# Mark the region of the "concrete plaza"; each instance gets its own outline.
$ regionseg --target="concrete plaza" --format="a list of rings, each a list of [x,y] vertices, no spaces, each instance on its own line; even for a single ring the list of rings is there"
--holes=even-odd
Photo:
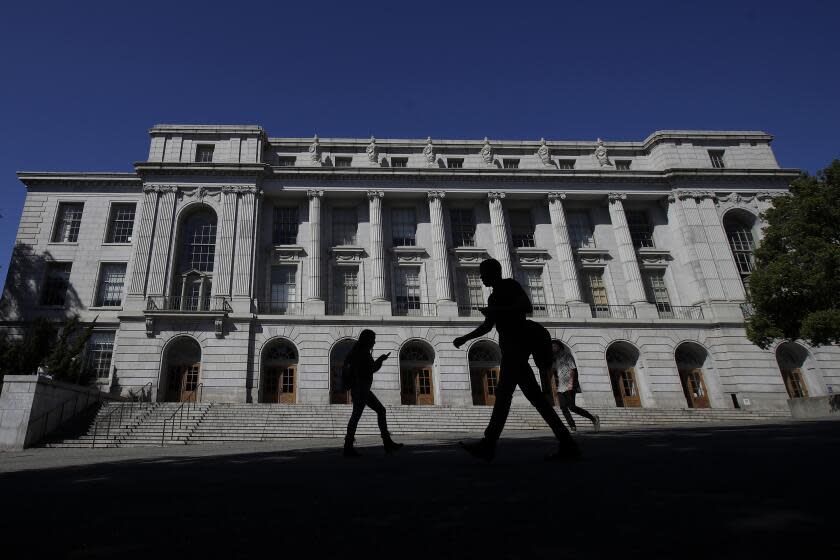
[[[321,558],[352,556],[403,558],[521,558],[682,557],[757,558],[770,554],[794,554],[803,559],[838,555],[836,488],[823,485],[840,462],[840,422],[787,422],[778,424],[620,430],[576,435],[586,458],[575,464],[546,463],[542,455],[554,447],[549,433],[504,434],[495,463],[476,462],[457,447],[457,439],[413,438],[398,456],[385,457],[377,439],[360,439],[363,458],[343,460],[338,440],[306,440],[267,444],[99,450],[40,449],[0,454],[0,494],[4,559],[55,553],[61,558],[207,557],[250,558],[260,555]]]

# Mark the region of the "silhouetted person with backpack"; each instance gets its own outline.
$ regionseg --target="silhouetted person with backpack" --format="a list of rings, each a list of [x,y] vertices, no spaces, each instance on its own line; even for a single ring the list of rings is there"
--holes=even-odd
[[[552,341],[553,359],[553,371],[557,381],[557,388],[559,404],[571,431],[576,432],[576,426],[571,411],[591,421],[596,432],[600,430],[600,419],[598,415],[594,415],[582,408],[575,405],[575,395],[581,391],[577,377],[577,372],[570,355],[564,351],[562,345],[557,341]]]
[[[469,340],[483,336],[496,327],[502,356],[498,384],[495,391],[495,402],[489,424],[481,441],[471,444],[460,444],[472,455],[491,462],[494,457],[496,445],[508,416],[514,390],[518,384],[523,393],[551,428],[558,442],[558,450],[545,458],[552,460],[576,460],[580,455],[577,445],[543,393],[528,362],[529,357],[533,352],[536,363],[541,370],[550,367],[551,339],[547,330],[537,323],[527,320],[526,315],[533,311],[530,300],[518,282],[513,279],[503,279],[500,263],[494,259],[488,259],[481,262],[480,273],[482,282],[493,290],[488,300],[488,307],[481,309],[486,318],[482,325],[466,335],[456,338],[453,343],[457,349]]]
[[[386,453],[392,453],[402,448],[403,444],[395,443],[391,438],[387,428],[386,411],[383,405],[371,390],[373,374],[381,368],[383,362],[389,357],[390,353],[382,354],[375,361],[371,354],[375,341],[375,332],[365,328],[360,334],[358,340],[349,353],[345,361],[345,365],[342,370],[342,379],[345,389],[349,388],[352,401],[352,412],[348,424],[343,453],[345,457],[356,457],[360,455],[354,447],[355,432],[365,406],[369,407],[376,412],[381,435]]]

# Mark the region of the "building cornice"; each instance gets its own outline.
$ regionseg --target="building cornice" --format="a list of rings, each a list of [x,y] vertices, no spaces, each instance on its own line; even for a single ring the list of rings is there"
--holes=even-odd
[[[27,188],[37,186],[59,186],[100,185],[104,184],[137,187],[142,187],[142,180],[136,173],[104,172],[34,172],[22,171],[17,173],[17,177]]]
[[[268,166],[262,163],[203,163],[181,162],[152,162],[145,161],[133,163],[137,175],[143,178],[150,175],[227,176],[260,176],[265,174]]]

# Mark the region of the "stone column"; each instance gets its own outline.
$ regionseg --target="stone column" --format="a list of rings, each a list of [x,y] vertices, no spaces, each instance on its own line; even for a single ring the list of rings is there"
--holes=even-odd
[[[233,245],[237,219],[236,213],[237,207],[237,187],[226,186],[221,188],[221,212],[217,237],[217,244],[218,248],[215,263],[213,287],[213,295],[226,296],[231,296],[233,259]]]
[[[307,297],[305,304],[305,313],[323,315],[325,311],[325,303],[321,295],[321,200],[324,194],[324,190],[310,189],[307,193],[309,204],[309,215],[310,243],[308,249],[308,274]]]
[[[712,256],[716,264],[723,290],[724,299],[732,301],[742,301],[746,298],[744,287],[728,242],[723,225],[714,202],[714,194],[710,192],[699,192],[698,195],[701,220],[705,228]]]
[[[694,240],[687,226],[685,217],[681,203],[678,197],[673,193],[668,196],[668,207],[669,221],[675,225],[685,253],[685,265],[689,272],[689,277],[694,287],[698,298],[690,302],[693,306],[703,302],[708,304],[709,296],[708,288],[707,288],[697,252]]]
[[[390,303],[387,298],[385,287],[385,271],[382,220],[382,199],[384,195],[384,191],[368,190],[367,194],[369,202],[370,244],[370,258],[372,278],[372,315],[391,315]]]
[[[138,227],[137,242],[135,249],[131,280],[128,291],[128,299],[140,300],[140,306],[145,294],[146,282],[150,261],[152,237],[154,233],[155,221],[159,195],[157,187],[147,186],[144,190],[140,222]]]
[[[549,208],[557,255],[558,266],[561,276],[563,289],[567,303],[583,303],[577,271],[568,233],[568,228],[562,201],[566,198],[566,194],[561,192],[553,192],[548,194]]]
[[[500,262],[502,270],[502,276],[505,278],[513,278],[513,273],[510,256],[510,250],[508,240],[508,235],[502,202],[506,194],[502,192],[489,192],[488,195],[491,224],[494,240],[494,248],[495,258]]]
[[[439,315],[457,315],[457,308],[453,296],[450,277],[443,217],[442,200],[445,196],[444,191],[429,191],[428,196],[432,234],[432,249],[431,254],[435,272],[435,282],[438,312]]]
[[[237,214],[237,230],[235,251],[232,295],[234,302],[234,310],[242,312],[251,312],[251,280],[252,262],[254,250],[255,216],[257,187],[238,187],[239,196]]]
[[[177,188],[173,186],[162,186],[158,187],[160,194],[158,202],[158,208],[154,231],[155,231],[146,292],[148,296],[163,296],[166,287],[167,265],[171,260],[169,255],[173,228],[174,226],[173,219],[176,201]]]
[[[700,266],[701,278],[707,288],[710,301],[724,301],[725,297],[721,280],[708,238],[706,229],[701,218],[699,206],[697,200],[699,193],[691,191],[681,191],[676,194],[682,207],[686,223],[686,227],[695,248]]]
[[[639,267],[626,218],[622,201],[626,199],[626,193],[611,193],[608,195],[609,201],[609,212],[617,244],[618,255],[623,268],[629,301],[632,304],[646,303],[647,301]]]

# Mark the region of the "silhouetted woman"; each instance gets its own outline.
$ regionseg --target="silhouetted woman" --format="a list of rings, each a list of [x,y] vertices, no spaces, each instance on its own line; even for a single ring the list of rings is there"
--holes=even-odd
[[[372,357],[372,350],[375,343],[375,332],[366,328],[360,334],[358,340],[351,350],[346,359],[344,386],[349,387],[352,400],[352,413],[348,424],[344,447],[344,457],[355,457],[361,455],[353,448],[355,432],[365,406],[369,407],[377,414],[380,431],[386,453],[392,453],[400,449],[404,445],[393,442],[387,429],[386,411],[383,405],[371,391],[371,387],[374,373],[380,369],[384,360],[389,357],[390,352],[379,356],[375,361]]]
[[[557,381],[557,388],[559,404],[572,432],[576,432],[576,425],[571,414],[573,412],[591,421],[596,432],[600,430],[600,419],[598,415],[593,415],[586,410],[575,405],[575,395],[580,392],[580,386],[577,377],[577,371],[569,354],[565,352],[561,344],[557,341],[552,341],[553,368]]]

